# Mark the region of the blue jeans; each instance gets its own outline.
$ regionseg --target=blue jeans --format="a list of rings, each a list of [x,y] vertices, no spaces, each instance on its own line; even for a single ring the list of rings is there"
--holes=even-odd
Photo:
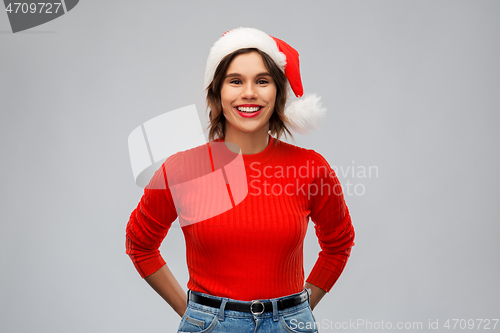
[[[277,300],[289,298],[298,294],[295,294],[275,299],[261,300],[262,301],[268,301],[273,303],[273,311],[255,315],[249,312],[233,311],[224,309],[225,305],[227,301],[246,303],[245,302],[189,291],[189,292],[220,300],[222,301],[220,308],[214,308],[196,303],[189,299],[187,309],[183,316],[178,329],[178,333],[189,332],[203,333],[216,332],[260,333],[275,332],[279,333],[283,332],[294,333],[314,333],[318,332],[316,323],[308,300],[298,305],[282,310],[277,310]]]

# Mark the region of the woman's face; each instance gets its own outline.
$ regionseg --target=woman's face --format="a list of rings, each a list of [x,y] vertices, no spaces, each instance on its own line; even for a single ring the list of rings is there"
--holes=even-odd
[[[236,134],[262,132],[267,135],[269,129],[268,122],[274,110],[277,90],[275,83],[265,66],[261,56],[256,52],[251,52],[236,56],[229,66],[221,88],[221,101],[226,122],[226,133]]]

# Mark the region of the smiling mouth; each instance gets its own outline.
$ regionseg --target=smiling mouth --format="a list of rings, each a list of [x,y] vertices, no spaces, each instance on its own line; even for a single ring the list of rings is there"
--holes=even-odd
[[[239,112],[248,113],[254,113],[259,111],[263,108],[259,106],[257,107],[236,107],[236,108]]]

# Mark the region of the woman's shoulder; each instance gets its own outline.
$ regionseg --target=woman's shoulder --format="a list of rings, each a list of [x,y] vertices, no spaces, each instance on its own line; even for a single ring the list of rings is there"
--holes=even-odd
[[[207,173],[211,172],[211,161],[207,144],[206,143],[184,150],[180,151],[170,156],[165,160],[164,165],[167,175],[175,176],[176,180],[180,182],[190,180]]]
[[[194,147],[183,150],[180,150],[173,154],[168,157],[165,161],[165,163],[170,164],[168,163],[176,164],[188,161],[198,157],[198,158],[206,154],[208,155],[208,148],[207,143],[205,143]]]
[[[322,161],[326,162],[326,160],[323,155],[316,150],[317,149],[303,147],[280,140],[278,144],[280,150],[288,155],[290,154],[294,154],[298,156],[302,156],[304,158],[308,159],[312,159],[316,161]]]
[[[282,151],[283,152],[297,154],[301,154],[306,155],[310,153],[308,151],[311,149],[306,148],[284,141],[280,139],[277,144],[278,150]]]

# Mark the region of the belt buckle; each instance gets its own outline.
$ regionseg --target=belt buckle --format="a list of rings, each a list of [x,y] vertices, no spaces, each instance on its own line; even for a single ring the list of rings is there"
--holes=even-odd
[[[264,304],[260,301],[259,300],[255,300],[254,302],[253,300],[250,306],[250,310],[253,315],[259,315],[263,313],[264,313],[265,309],[265,308]],[[258,312],[254,312],[253,308],[254,304],[260,304],[262,307],[262,311]]]

